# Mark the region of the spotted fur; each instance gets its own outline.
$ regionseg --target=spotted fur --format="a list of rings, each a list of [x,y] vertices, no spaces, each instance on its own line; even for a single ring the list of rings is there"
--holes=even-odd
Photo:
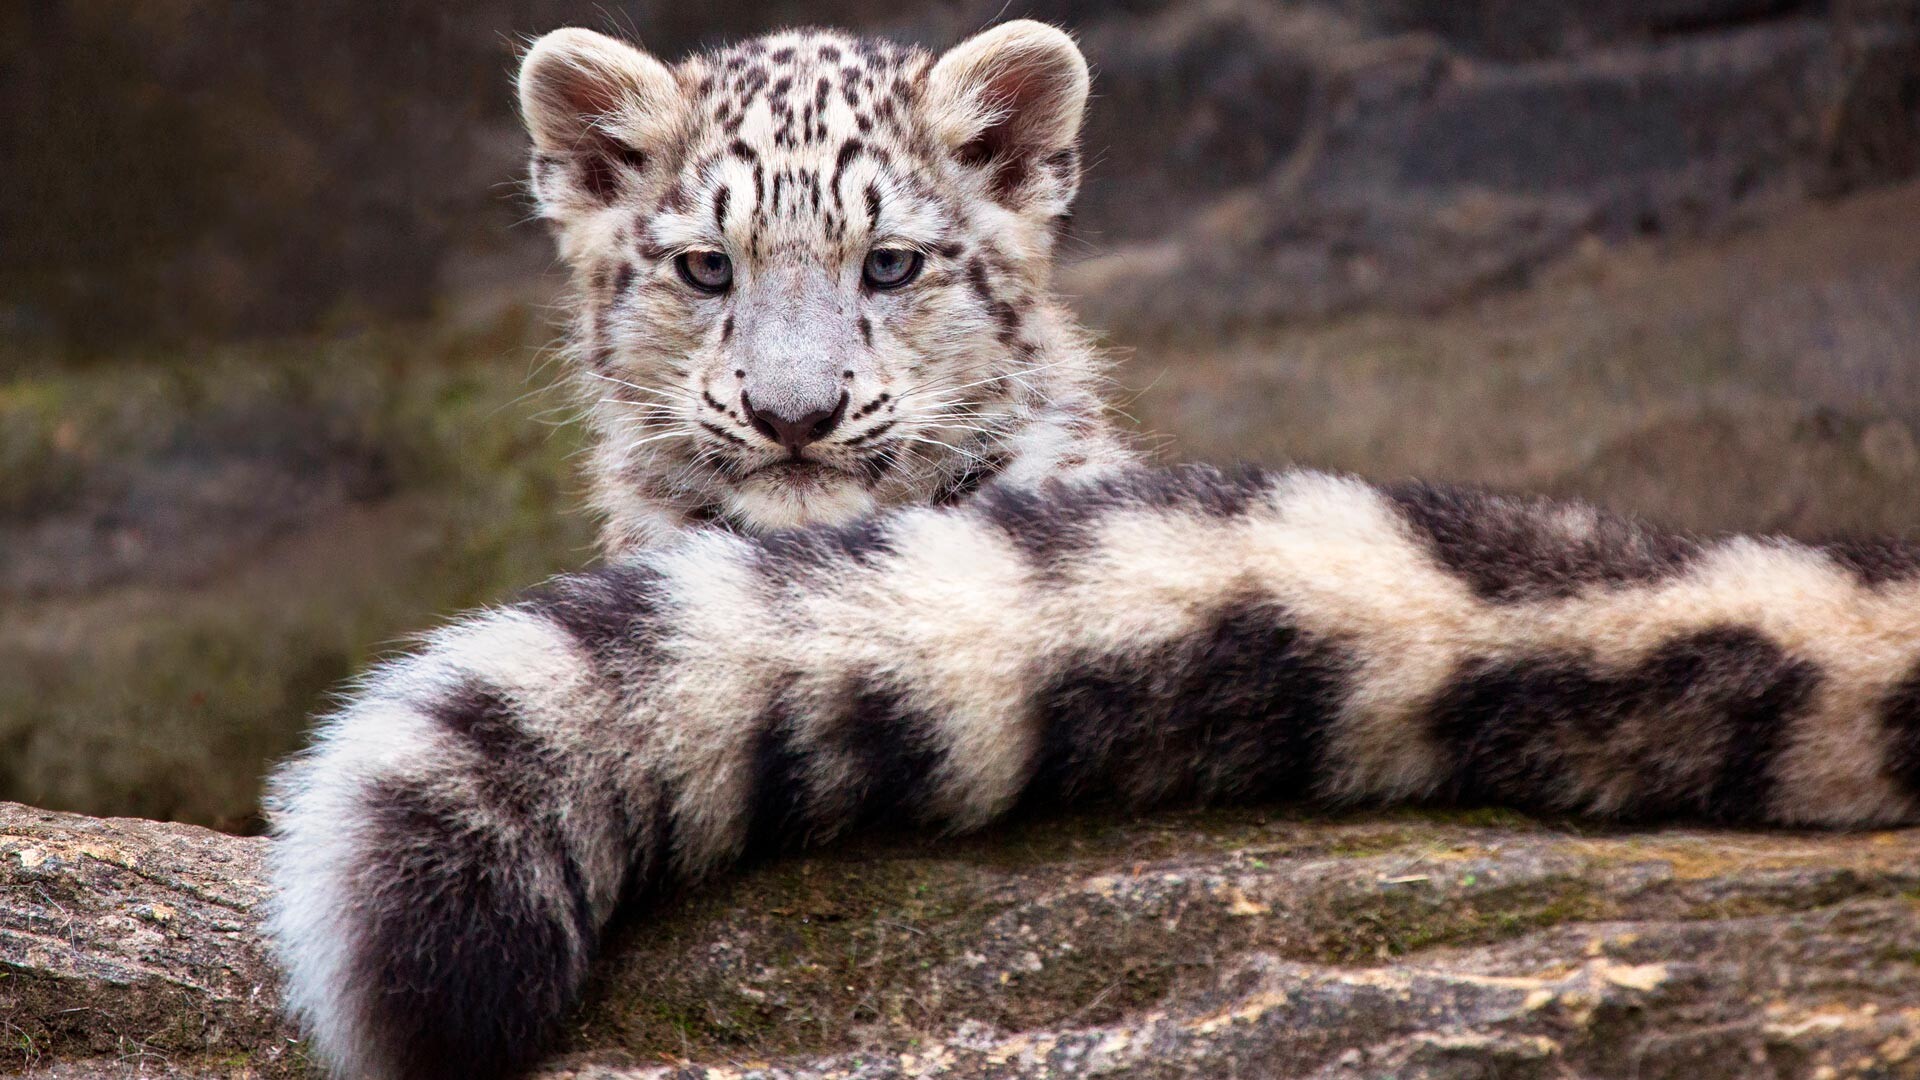
[[[580,376],[593,401],[594,488],[613,562],[436,633],[415,655],[377,669],[272,783],[272,937],[287,975],[286,1003],[338,1074],[382,1080],[507,1077],[531,1062],[577,995],[606,922],[758,851],[817,845],[875,819],[964,832],[1008,815],[1076,803],[1488,801],[1555,812],[1790,825],[1862,826],[1914,821],[1920,798],[1920,547],[1676,537],[1582,506],[1296,473],[1132,469],[1095,395],[1096,358],[1047,291],[1052,246],[1076,188],[1086,65],[1064,34],[1024,21],[993,29],[941,56],[817,31],[784,33],[668,67],[628,45],[579,30],[550,34],[526,58],[520,92],[535,147],[534,188],[577,280]],[[859,268],[876,248],[916,252],[925,268],[909,290],[868,289]],[[737,277],[724,293],[696,290],[676,266],[688,252],[725,253]]]
[[[351,1076],[498,1077],[529,1061],[576,992],[609,915],[721,870],[746,852],[816,845],[876,819],[954,833],[1061,804],[1449,801],[1633,819],[1677,816],[1738,824],[1876,826],[1915,821],[1920,799],[1920,551],[1910,545],[1823,547],[1777,539],[1673,537],[1586,507],[1420,487],[1383,489],[1333,475],[1192,469],[987,491],[960,507],[895,510],[848,526],[740,537],[716,532],[552,584],[531,598],[440,631],[420,653],[381,669],[275,782],[275,937],[289,972],[289,999],[325,1057]]]
[[[1106,472],[1131,458],[1099,397],[1101,360],[1049,290],[1052,252],[1080,181],[1077,139],[1088,88],[1086,63],[1065,33],[1025,20],[990,29],[938,58],[918,49],[815,30],[784,32],[667,66],[628,44],[582,29],[544,36],[527,55],[519,81],[523,111],[534,145],[532,188],[574,276],[576,365],[594,438],[589,474],[607,551],[636,551],[694,525],[714,523],[748,531],[849,520],[883,506],[958,501],[987,483]],[[919,277],[896,291],[866,288],[860,268],[873,250],[910,251],[924,261]],[[677,259],[693,251],[727,256],[734,276],[725,295],[704,295],[678,273]],[[800,450],[782,443],[775,428],[800,423],[822,435]]]

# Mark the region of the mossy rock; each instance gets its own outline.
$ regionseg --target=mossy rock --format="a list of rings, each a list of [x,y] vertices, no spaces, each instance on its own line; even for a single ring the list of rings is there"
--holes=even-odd
[[[1617,830],[1496,813],[1415,810],[1345,814],[1266,808],[1129,817],[1102,813],[1025,823],[962,839],[890,834],[764,862],[629,916],[615,932],[546,1078],[612,1078],[1159,1077],[1906,1077],[1919,1067],[1920,830],[1848,834]],[[314,1068],[277,1013],[277,981],[257,932],[263,841],[165,823],[77,817],[0,802],[0,1073],[42,1077],[307,1078]]]

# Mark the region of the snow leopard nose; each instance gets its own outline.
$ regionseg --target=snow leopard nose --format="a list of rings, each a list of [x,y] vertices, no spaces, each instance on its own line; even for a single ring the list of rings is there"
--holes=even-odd
[[[765,437],[796,454],[804,447],[826,437],[839,425],[846,411],[850,397],[843,391],[833,409],[816,409],[795,417],[788,417],[775,408],[756,407],[744,390],[741,396],[742,408],[754,428]]]

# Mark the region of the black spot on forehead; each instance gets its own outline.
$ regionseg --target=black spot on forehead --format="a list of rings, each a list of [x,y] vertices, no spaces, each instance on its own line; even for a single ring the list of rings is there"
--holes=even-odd
[[[839,198],[839,187],[841,179],[846,169],[864,151],[864,145],[859,138],[848,138],[842,145],[836,156],[836,161],[828,187],[833,191],[837,205]]]
[[[921,51],[878,40],[842,38],[829,32],[804,32],[796,42],[790,34],[774,35],[779,41],[776,47],[768,38],[751,39],[709,55],[708,63],[717,63],[730,71],[739,71],[753,65],[772,65],[787,72],[805,74],[823,67],[838,72],[858,69],[870,72],[887,71],[903,66],[905,58]]]
[[[691,207],[692,195],[683,177],[675,180],[661,200],[660,207],[661,212],[684,213]]]
[[[854,158],[867,156],[889,174],[896,193],[930,197],[937,193],[921,174],[921,163],[938,150],[915,121],[911,79],[920,70],[905,61],[922,53],[883,42],[869,43],[811,31],[785,33],[708,56],[704,62],[714,70],[726,69],[734,74],[717,80],[699,112],[713,119],[701,137],[713,140],[703,160],[716,161],[725,155],[765,163],[775,177],[797,165],[815,168],[820,174],[797,191],[792,176],[781,182],[777,208],[766,204],[767,190],[756,201],[756,210],[791,217],[806,209],[847,211],[833,182],[816,196],[812,186],[832,175],[837,179]],[[898,154],[864,139],[862,148],[850,151],[848,136],[870,133],[881,127],[904,148],[906,168],[899,168]],[[771,123],[749,140],[745,122],[756,111]],[[697,176],[696,193],[712,185],[712,174],[691,169],[682,176]],[[872,94],[886,123],[878,125],[862,94]],[[822,223],[830,239],[844,236],[845,222]],[[839,95],[846,98],[845,110],[833,105]],[[688,148],[688,156],[698,156],[699,148]]]

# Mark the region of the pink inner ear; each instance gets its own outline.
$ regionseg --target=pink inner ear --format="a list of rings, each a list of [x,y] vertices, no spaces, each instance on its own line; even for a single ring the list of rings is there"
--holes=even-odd
[[[619,97],[612,78],[592,65],[558,64],[542,84],[542,94],[556,112],[576,118],[582,130],[588,130],[597,119],[612,114],[619,104]]]
[[[642,171],[648,163],[644,152],[604,133],[595,126],[600,119],[613,115],[623,102],[614,76],[591,64],[560,63],[544,73],[539,85],[539,94],[553,114],[571,119],[574,133],[570,149],[576,159],[578,182],[594,198],[605,203],[617,194],[621,179],[620,166]]]
[[[617,162],[636,170],[643,170],[648,162],[643,151],[590,131],[581,138],[581,181],[592,196],[603,202],[610,200],[618,192],[620,176],[615,166]]]
[[[999,198],[1019,188],[1028,175],[1033,154],[1041,148],[1034,129],[1045,125],[1044,112],[1061,92],[1061,80],[1043,61],[1007,64],[992,73],[979,90],[980,99],[1001,117],[955,151],[962,163],[972,166],[993,165],[992,189]]]

